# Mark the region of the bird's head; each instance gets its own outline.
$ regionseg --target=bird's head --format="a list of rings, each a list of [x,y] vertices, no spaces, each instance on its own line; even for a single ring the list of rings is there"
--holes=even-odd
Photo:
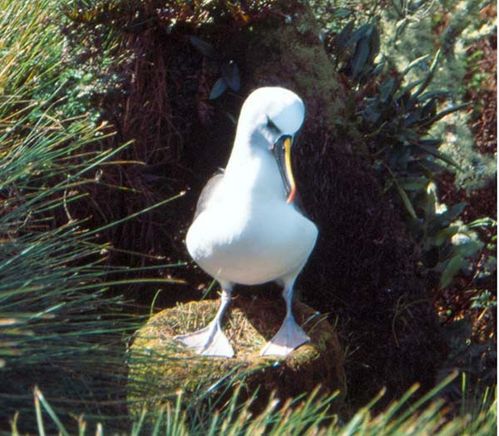
[[[296,188],[291,165],[291,149],[295,135],[303,124],[305,113],[305,106],[300,97],[290,90],[279,87],[263,87],[252,92],[244,102],[239,119],[238,127],[245,135],[249,135],[251,139],[250,143],[252,147],[264,148],[267,152],[272,153],[276,159],[287,193],[287,203],[293,203],[296,193]]]

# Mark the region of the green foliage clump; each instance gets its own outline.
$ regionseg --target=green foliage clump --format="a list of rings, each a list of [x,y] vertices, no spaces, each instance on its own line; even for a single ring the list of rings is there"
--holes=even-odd
[[[16,412],[21,414],[22,428],[30,428],[35,419],[31,411],[33,385],[39,383],[61,413],[69,401],[75,401],[84,408],[97,399],[116,395],[117,388],[99,394],[103,384],[118,384],[123,352],[122,335],[136,327],[137,320],[128,314],[121,297],[108,294],[106,290],[112,280],[106,265],[106,256],[110,246],[98,238],[99,229],[89,230],[86,225],[87,212],[80,213],[87,187],[98,183],[97,172],[118,150],[92,151],[94,144],[110,134],[104,125],[97,125],[87,116],[70,117],[66,112],[68,83],[61,57],[64,50],[64,40],[52,19],[59,3],[52,0],[38,0],[30,2],[13,2],[0,0],[0,65],[0,210],[0,386],[0,426],[3,431]]]
[[[427,90],[434,76],[438,64],[439,54],[435,55],[425,74],[420,78],[407,82],[410,71],[428,59],[427,55],[413,61],[401,72],[388,66],[389,58],[379,61],[380,39],[379,30],[375,24],[364,24],[356,29],[351,21],[333,40],[335,59],[340,70],[348,76],[362,100],[358,111],[360,127],[365,136],[371,161],[384,183],[384,192],[395,191],[407,215],[409,228],[421,248],[424,270],[439,273],[441,287],[448,286],[452,278],[463,266],[465,257],[472,257],[481,247],[479,243],[467,244],[466,254],[463,248],[453,248],[452,239],[457,235],[459,227],[453,224],[464,209],[464,204],[453,205],[450,209],[438,203],[435,185],[436,176],[445,169],[442,163],[458,166],[452,159],[439,151],[440,139],[432,137],[429,133],[435,122],[464,107],[460,105],[438,111],[438,102],[447,92]]]
[[[481,16],[480,11],[493,3],[486,0],[463,0],[456,2],[448,2],[440,0],[422,5],[417,2],[407,2],[407,7],[393,8],[386,8],[380,18],[380,24],[383,29],[386,54],[400,67],[409,64],[412,59],[436,51],[440,46],[442,54],[437,73],[429,87],[429,91],[445,90],[449,99],[456,103],[466,101],[466,94],[469,88],[467,73],[474,65],[479,55],[469,56],[469,49],[472,43],[495,33],[494,21]],[[485,186],[495,179],[496,170],[495,157],[481,154],[477,149],[470,127],[470,121],[474,108],[470,105],[468,110],[454,113],[432,128],[432,134],[442,139],[440,150],[457,162],[459,169],[448,166],[449,170],[455,172],[455,182],[458,187],[470,190]],[[424,70],[424,63],[411,73],[413,78]],[[479,102],[470,102],[475,107],[479,108]],[[474,75],[475,86],[480,77]]]
[[[351,21],[328,40],[337,66],[349,79],[358,96],[358,122],[368,145],[368,156],[384,184],[385,192],[395,192],[405,213],[407,225],[421,252],[420,272],[425,275],[427,285],[437,297],[467,276],[471,288],[479,286],[478,282],[496,275],[496,258],[486,253],[495,253],[495,238],[480,240],[484,229],[494,234],[496,221],[488,216],[464,222],[463,213],[467,203],[445,204],[441,201],[437,191],[442,175],[450,171],[454,172],[457,185],[470,190],[491,182],[496,170],[495,160],[490,156],[481,155],[474,149],[474,140],[470,130],[470,103],[461,103],[467,90],[464,80],[470,65],[465,60],[466,42],[459,35],[471,35],[480,21],[475,15],[461,16],[470,8],[461,2],[458,8],[461,14],[442,34],[442,47],[431,60],[429,55],[434,49],[435,30],[427,25],[431,13],[437,6],[408,3],[400,11],[395,3],[381,15],[387,20],[373,20],[367,24],[355,24],[363,19],[356,16],[357,21]],[[471,327],[468,319],[461,322],[467,329],[450,326],[446,331],[450,352],[446,368],[456,366],[474,375],[473,380],[491,384],[495,383],[495,326],[486,327],[488,337],[481,338],[482,343],[471,343]],[[479,319],[495,306],[495,298],[489,290],[474,291],[471,308],[480,311]],[[473,35],[486,35],[491,30],[485,26]],[[398,17],[397,27],[389,28],[394,16]],[[476,272],[478,261],[487,263]],[[456,300],[464,300],[469,297],[455,295]],[[449,318],[457,315],[458,308]],[[460,28],[452,30],[454,24]]]
[[[248,435],[261,434],[276,436],[285,434],[302,435],[324,435],[336,434],[342,436],[357,434],[367,435],[434,434],[442,434],[453,436],[472,433],[481,436],[492,434],[496,430],[497,414],[496,409],[497,403],[490,391],[479,397],[467,399],[467,412],[459,414],[452,419],[445,419],[450,410],[445,408],[444,403],[434,397],[450,382],[446,380],[419,400],[414,401],[414,394],[419,388],[415,385],[398,401],[392,403],[381,413],[374,412],[374,408],[383,396],[382,392],[368,404],[356,411],[350,419],[342,422],[330,411],[336,399],[335,395],[324,397],[318,395],[317,390],[282,404],[271,398],[261,413],[252,413],[251,408],[258,394],[241,404],[238,400],[237,390],[226,400],[225,407],[221,410],[211,407],[189,413],[189,405],[185,403],[183,394],[180,390],[174,399],[152,418],[144,408],[142,415],[128,427],[127,433],[132,435],[149,434],[155,435],[162,434],[181,436],[194,435],[208,435],[212,436],[220,434]],[[40,390],[35,389],[35,408],[38,419],[38,431],[43,434],[47,423],[55,424],[58,431],[64,435],[69,433],[58,417],[51,405],[44,397]],[[84,419],[79,419],[79,434],[86,434],[87,425]],[[106,428],[97,423],[96,429],[99,434]],[[18,433],[14,425],[14,435]]]
[[[29,6],[2,5],[9,11],[8,19],[3,23],[16,24],[16,39],[11,41],[7,38],[0,55],[2,64],[8,66],[2,70],[3,93],[0,100],[1,134],[0,151],[2,161],[0,168],[0,184],[2,191],[2,213],[0,220],[2,261],[1,270],[5,279],[2,289],[2,309],[13,317],[8,324],[17,326],[8,331],[24,336],[20,324],[34,328],[34,323],[53,318],[61,306],[72,306],[69,301],[59,307],[56,303],[59,294],[72,293],[72,288],[83,287],[95,281],[98,262],[91,266],[70,266],[74,261],[95,258],[104,247],[91,244],[91,238],[70,215],[69,206],[80,198],[79,186],[84,184],[84,174],[96,168],[110,153],[86,155],[86,164],[77,163],[76,157],[86,146],[102,137],[105,131],[89,124],[85,118],[73,119],[58,118],[58,111],[62,105],[61,90],[65,85],[59,78],[61,40],[52,26],[46,26],[49,14],[40,12],[50,6],[50,1],[38,1]],[[13,348],[8,363],[18,354],[22,356],[35,345],[12,342]],[[1,26],[0,34],[12,35],[11,26]],[[82,277],[93,270],[88,281]],[[32,339],[32,333],[24,335],[26,340]],[[33,352],[31,358],[36,360],[37,354]],[[22,314],[18,319],[16,313]]]

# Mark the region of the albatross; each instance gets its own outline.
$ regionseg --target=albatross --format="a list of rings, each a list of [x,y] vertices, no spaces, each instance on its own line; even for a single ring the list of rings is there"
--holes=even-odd
[[[261,351],[261,355],[273,355],[284,356],[310,339],[295,320],[292,310],[292,302],[295,282],[314,247],[318,234],[317,226],[302,213],[296,204],[296,187],[291,165],[291,150],[294,138],[304,121],[305,107],[300,97],[293,92],[281,87],[263,87],[252,92],[245,101],[240,112],[233,148],[225,170],[211,178],[202,191],[198,201],[194,219],[186,235],[186,246],[193,260],[221,285],[221,302],[215,317],[205,328],[192,333],[176,336],[176,340],[201,355],[233,357],[234,351],[222,329],[222,318],[230,303],[234,284],[255,285],[274,281],[281,285],[286,306],[286,314],[280,329]]]

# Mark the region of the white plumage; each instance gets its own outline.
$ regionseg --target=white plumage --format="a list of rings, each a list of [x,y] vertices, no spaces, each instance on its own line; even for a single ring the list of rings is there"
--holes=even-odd
[[[201,354],[232,357],[234,353],[221,328],[221,318],[229,303],[234,284],[252,285],[275,281],[284,286],[283,294],[287,307],[287,315],[280,330],[264,349],[261,354],[286,355],[293,349],[309,340],[304,331],[295,323],[291,308],[294,281],[304,266],[315,244],[318,233],[316,226],[298,210],[293,201],[295,187],[290,165],[289,149],[293,138],[302,125],[304,118],[304,104],[296,94],[284,88],[270,87],[257,89],[249,96],[242,107],[232,153],[224,173],[208,184],[201,196],[195,218],[187,234],[186,243],[189,253],[199,266],[222,285],[222,302],[216,317],[206,328],[194,333],[178,336],[177,340]]]

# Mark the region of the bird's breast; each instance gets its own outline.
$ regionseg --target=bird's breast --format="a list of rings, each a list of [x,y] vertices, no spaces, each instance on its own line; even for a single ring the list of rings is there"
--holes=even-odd
[[[314,247],[318,232],[315,224],[302,215],[284,201],[264,201],[256,196],[243,196],[244,201],[218,201],[198,216],[189,229],[186,239],[188,251],[201,268],[217,279],[250,285],[276,280],[301,269]]]

